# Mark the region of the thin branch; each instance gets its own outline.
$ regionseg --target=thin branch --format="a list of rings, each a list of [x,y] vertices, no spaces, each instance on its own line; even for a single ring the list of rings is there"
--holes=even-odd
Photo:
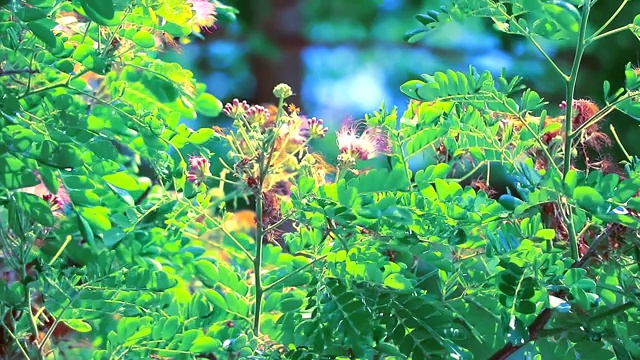
[[[620,27],[599,35],[598,36],[594,36],[587,40],[587,44],[589,44],[595,41],[620,32],[625,31],[632,28],[632,25],[626,25],[621,27]]]
[[[514,345],[512,343],[508,343],[495,353],[489,360],[505,360],[522,347],[539,338],[545,326],[551,318],[553,311],[546,307],[536,318],[528,328],[529,336],[529,343]],[[596,237],[583,257],[573,264],[570,268],[583,268],[596,253],[601,243],[608,238],[610,231],[605,229],[598,237]]]
[[[610,232],[609,230],[605,229],[594,239],[586,253],[576,262],[570,268],[581,268],[585,266],[592,257],[594,257],[600,244],[606,239],[608,239]]]
[[[623,145],[616,131],[614,126],[611,123],[610,127],[610,130],[616,142],[624,154],[627,161],[631,162],[632,161],[632,157],[631,156]]]
[[[8,76],[24,74],[33,74],[40,73],[40,71],[36,69],[26,68],[25,69],[17,70],[0,70],[0,76]]]
[[[548,62],[556,72],[559,75],[566,81],[570,78],[563,72],[555,62],[535,39],[532,34],[531,34],[519,24],[514,15],[510,15],[501,8],[500,7],[496,7],[502,14],[510,19],[510,25],[514,25],[518,29],[522,35],[528,39],[534,46],[543,56]]]
[[[266,292],[272,289],[276,286],[280,284],[288,279],[294,275],[298,274],[298,273],[307,268],[313,265],[317,262],[324,259],[328,256],[328,253],[317,258],[305,265],[289,273],[270,284],[264,288],[264,292]]]
[[[606,29],[621,12],[626,5],[629,1],[630,0],[623,0],[621,4],[611,17],[606,21],[604,25],[597,30],[588,40],[588,42],[593,42],[596,38],[600,38],[602,36],[597,36],[600,34]]]

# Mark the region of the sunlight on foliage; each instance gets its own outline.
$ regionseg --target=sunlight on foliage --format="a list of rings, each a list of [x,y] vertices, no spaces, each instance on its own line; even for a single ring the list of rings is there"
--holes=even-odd
[[[283,83],[273,89],[274,105],[251,104],[237,98],[223,105],[186,68],[157,58],[165,49],[176,49],[218,25],[217,18],[233,19],[236,10],[215,1],[42,0],[38,1],[0,1],[0,65],[0,358],[207,359],[506,359],[519,350],[527,358],[631,359],[640,357],[638,295],[640,204],[640,159],[629,155],[615,133],[603,130],[601,121],[616,109],[638,120],[640,71],[630,65],[624,70],[625,84],[616,92],[605,82],[603,99],[576,99],[576,81],[584,48],[620,31],[639,32],[637,23],[605,32],[609,23],[592,33],[587,19],[595,4],[582,1],[538,1],[451,0],[439,10],[417,15],[421,27],[407,36],[410,42],[447,22],[476,17],[492,20],[496,31],[528,38],[566,85],[567,97],[561,104],[549,104],[519,78],[470,68],[466,73],[446,69],[408,81],[398,89],[408,98],[407,109],[381,107],[361,120],[346,120],[337,130],[289,103],[296,90]],[[537,40],[576,42],[576,55],[571,69],[561,69]],[[184,119],[229,117],[233,126],[190,129]],[[335,131],[337,155],[332,159],[315,150],[316,141]],[[620,147],[627,158],[618,163],[608,156],[614,146]],[[419,157],[424,166],[414,172],[408,162]]]

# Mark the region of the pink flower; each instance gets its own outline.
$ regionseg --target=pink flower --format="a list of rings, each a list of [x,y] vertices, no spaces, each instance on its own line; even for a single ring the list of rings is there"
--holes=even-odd
[[[255,105],[248,108],[246,112],[246,118],[248,123],[252,124],[256,123],[262,125],[266,123],[270,116],[269,111],[264,107],[259,105]]]
[[[239,119],[244,118],[245,115],[250,108],[246,101],[241,102],[236,98],[230,103],[225,104],[223,109],[223,113],[228,116],[235,119]]]
[[[355,162],[355,160],[366,160],[374,158],[380,155],[390,153],[390,140],[387,133],[381,128],[377,127],[367,127],[364,131],[360,132],[358,128],[358,124],[353,122],[346,122],[337,134],[337,142],[340,153],[340,159],[342,162],[349,163]]]
[[[202,27],[207,28],[213,26],[216,19],[215,16],[217,14],[216,10],[215,5],[207,0],[188,0],[194,12],[194,15],[192,21],[193,26],[198,28]]]
[[[42,178],[38,170],[33,170],[33,174],[37,177],[40,183],[32,187],[19,189],[23,192],[33,194],[40,197],[48,203],[54,216],[62,216],[71,208],[71,200],[65,187],[61,184],[59,187],[56,194],[51,193],[47,188],[42,181]]]
[[[311,138],[324,138],[328,130],[328,128],[324,127],[323,124],[323,120],[321,119],[317,119],[313,117],[307,120],[309,128],[309,134]]]
[[[204,181],[207,177],[211,176],[209,160],[201,156],[192,156],[189,158],[190,166],[187,176],[188,181],[198,185]]]
[[[41,196],[48,203],[51,210],[54,216],[62,216],[64,212],[65,203],[63,201],[59,196],[49,193],[47,193]]]

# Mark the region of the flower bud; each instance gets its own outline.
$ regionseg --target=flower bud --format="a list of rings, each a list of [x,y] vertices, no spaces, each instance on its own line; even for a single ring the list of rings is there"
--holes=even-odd
[[[276,85],[273,91],[273,93],[277,98],[281,99],[285,99],[292,96],[293,94],[292,90],[290,86],[283,83]]]

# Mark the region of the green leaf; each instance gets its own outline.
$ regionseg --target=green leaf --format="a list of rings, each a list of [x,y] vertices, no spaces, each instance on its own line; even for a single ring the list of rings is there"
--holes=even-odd
[[[83,165],[82,156],[81,152],[74,146],[70,144],[60,144],[56,149],[52,161],[52,165],[55,165],[63,169],[71,168],[75,168]]]
[[[188,141],[196,145],[200,145],[205,144],[205,143],[213,138],[215,134],[214,130],[210,128],[201,128],[194,132],[189,136]]]
[[[578,175],[576,170],[572,169],[566,174],[564,182],[566,187],[566,191],[569,193],[573,193],[574,190],[577,185],[578,177]]]
[[[178,330],[180,320],[177,316],[173,316],[169,318],[168,318],[163,327],[162,330],[161,338],[166,341],[168,341],[175,335]]]
[[[282,300],[280,303],[280,307],[283,312],[286,313],[297,311],[299,309],[300,309],[303,304],[303,299],[297,298],[289,298]]]
[[[210,302],[216,307],[220,308],[221,309],[227,309],[227,304],[223,296],[218,292],[212,289],[204,289],[203,292],[204,295],[207,299]]]
[[[199,337],[192,342],[190,349],[189,347],[189,352],[198,354],[203,353],[210,353],[216,351],[221,345],[220,341],[207,336]]]
[[[222,110],[223,106],[221,101],[212,95],[207,93],[201,93],[196,99],[195,104],[195,108],[197,112],[203,115],[210,117],[215,117],[219,115]]]
[[[77,213],[78,222],[78,226],[81,234],[83,238],[88,244],[93,245],[95,244],[95,240],[93,231],[91,227],[85,218],[79,213]]]
[[[569,287],[570,287],[575,284],[586,276],[586,270],[581,268],[572,268],[567,271],[564,276],[564,283]]]
[[[498,201],[505,209],[510,210],[515,210],[515,208],[525,203],[523,201],[511,195],[505,194],[501,195]]]
[[[410,281],[405,277],[401,274],[397,273],[393,273],[386,277],[384,281],[384,285],[394,289],[402,290],[411,289],[412,285]]]
[[[111,224],[109,218],[95,208],[90,208],[84,207],[79,210],[79,212],[82,216],[91,226],[95,230],[99,232],[105,232],[111,228]]]
[[[539,238],[545,240],[552,240],[555,238],[556,234],[554,229],[542,229],[538,231],[537,231],[535,235],[536,238]]]
[[[16,12],[16,16],[21,20],[25,22],[28,22],[41,19],[46,17],[47,13],[46,12],[34,7],[35,8],[29,7],[22,7]]]
[[[23,192],[16,192],[14,196],[15,196],[16,205],[24,211],[26,215],[44,226],[50,227],[54,225],[54,218],[52,212],[48,203],[40,197],[35,195]]]
[[[592,210],[602,205],[605,201],[603,197],[596,189],[586,186],[579,186],[574,189],[573,196],[574,200],[583,208]]]
[[[92,20],[101,25],[108,26],[116,24],[109,20],[114,20],[115,14],[113,0],[80,0],[80,3],[86,15]]]
[[[104,180],[114,186],[127,191],[135,191],[139,190],[139,186],[136,179],[130,175],[124,172],[120,172],[116,173],[103,176]]]
[[[536,305],[534,302],[527,300],[522,300],[517,303],[516,307],[516,311],[523,314],[534,314],[536,311]]]
[[[82,320],[76,319],[72,319],[68,320],[63,320],[62,322],[72,329],[78,332],[83,333],[89,332],[93,329],[92,328],[90,324]]]
[[[10,154],[0,155],[0,173],[8,173],[19,172],[26,168],[26,165],[20,160],[14,156]]]
[[[40,176],[48,191],[56,195],[60,186],[58,175],[58,170],[45,166],[41,166],[39,170]]]
[[[426,27],[422,27],[422,28],[415,29],[406,33],[403,38],[403,40],[409,43],[415,43],[421,40],[426,34],[430,29]]]
[[[81,62],[83,61],[93,54],[95,54],[95,51],[90,45],[86,44],[79,44],[74,51],[73,55],[73,59],[79,61],[77,62]]]
[[[74,70],[74,66],[72,62],[66,59],[64,59],[57,62],[56,61],[55,67],[62,72],[69,74],[73,72]]]
[[[558,24],[567,31],[574,33],[578,33],[581,15],[576,7],[565,1],[556,0],[552,0],[542,5],[545,10],[553,20],[557,21]]]
[[[153,35],[147,31],[143,30],[142,30],[134,34],[131,39],[134,43],[143,48],[152,48],[156,45],[155,39]]]
[[[415,99],[419,99],[418,95],[417,94],[417,89],[424,85],[424,82],[419,80],[412,80],[405,82],[400,88],[401,92],[410,98]]]
[[[102,236],[104,244],[109,248],[114,248],[126,235],[124,231],[122,229],[118,228],[111,228],[111,229],[105,232]]]
[[[231,346],[231,350],[235,351],[239,351],[244,347],[247,345],[248,338],[246,334],[240,334],[233,342]]]
[[[0,183],[5,187],[10,190],[19,189],[34,186],[40,183],[34,174],[30,172],[22,173],[8,173],[0,172]]]
[[[46,26],[39,22],[34,22],[27,23],[27,28],[40,40],[44,42],[46,46],[52,48],[56,46],[56,38],[50,28]]]
[[[206,285],[211,287],[215,285],[219,278],[219,273],[218,269],[214,264],[207,260],[202,259],[197,261],[194,265],[198,276]]]
[[[572,286],[570,291],[573,298],[572,302],[584,309],[587,310],[591,307],[591,300],[587,293],[576,285],[575,285],[573,286]]]
[[[339,183],[337,188],[338,198],[341,204],[350,207],[355,203],[357,196],[357,189],[352,187],[347,187],[344,182]]]
[[[614,199],[619,202],[624,202],[628,201],[632,197],[633,197],[640,187],[640,177],[635,177],[626,179],[619,183],[615,191]]]

